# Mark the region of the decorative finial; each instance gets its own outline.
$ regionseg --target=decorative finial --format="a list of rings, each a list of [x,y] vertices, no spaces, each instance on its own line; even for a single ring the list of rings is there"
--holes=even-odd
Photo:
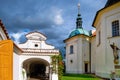
[[[78,3],[78,14],[80,14],[80,3]]]
[[[80,1],[78,4],[78,16],[76,20],[76,29],[81,28],[82,28],[82,20],[80,12]]]

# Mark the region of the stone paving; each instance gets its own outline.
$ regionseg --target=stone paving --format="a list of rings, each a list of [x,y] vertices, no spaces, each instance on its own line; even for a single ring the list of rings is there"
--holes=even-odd
[[[39,80],[41,79],[31,78],[28,80]]]

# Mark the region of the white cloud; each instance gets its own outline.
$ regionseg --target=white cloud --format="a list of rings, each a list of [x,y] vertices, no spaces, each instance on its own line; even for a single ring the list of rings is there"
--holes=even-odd
[[[64,21],[62,13],[63,15],[63,9],[62,9],[55,7],[51,6],[53,7],[50,7],[50,9],[46,9],[48,10],[42,12],[43,14],[42,13],[41,15],[41,10],[38,9],[34,15],[31,15],[23,16],[19,19],[22,21],[24,20],[25,23],[34,24],[42,23],[46,23],[47,20],[47,23],[52,23],[54,26],[54,24],[57,25],[61,25],[65,22]]]
[[[64,21],[62,17],[61,11],[57,11],[59,12],[56,12],[56,14],[54,18],[54,22],[58,25],[64,24],[63,23]]]
[[[10,37],[13,37],[14,38],[14,42],[17,44],[21,42],[20,41],[21,36],[25,35],[27,32],[19,32],[15,33],[10,33]]]
[[[53,20],[56,25],[60,25],[64,23],[64,20],[62,14],[63,10],[55,7],[52,7],[52,11],[53,13],[52,18]]]

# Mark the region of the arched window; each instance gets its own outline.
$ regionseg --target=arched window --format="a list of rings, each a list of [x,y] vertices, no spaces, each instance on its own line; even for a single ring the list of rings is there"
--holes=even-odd
[[[115,36],[119,36],[120,34],[119,24],[119,20],[116,20],[112,22],[112,36],[114,37]]]
[[[71,45],[70,48],[70,54],[73,54],[73,45]]]

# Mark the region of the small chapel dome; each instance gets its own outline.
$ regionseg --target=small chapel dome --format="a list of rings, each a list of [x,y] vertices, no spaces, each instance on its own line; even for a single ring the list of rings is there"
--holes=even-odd
[[[88,36],[90,35],[88,31],[87,31],[82,28],[78,28],[74,30],[70,33],[69,38],[73,37],[74,36],[82,34]]]

